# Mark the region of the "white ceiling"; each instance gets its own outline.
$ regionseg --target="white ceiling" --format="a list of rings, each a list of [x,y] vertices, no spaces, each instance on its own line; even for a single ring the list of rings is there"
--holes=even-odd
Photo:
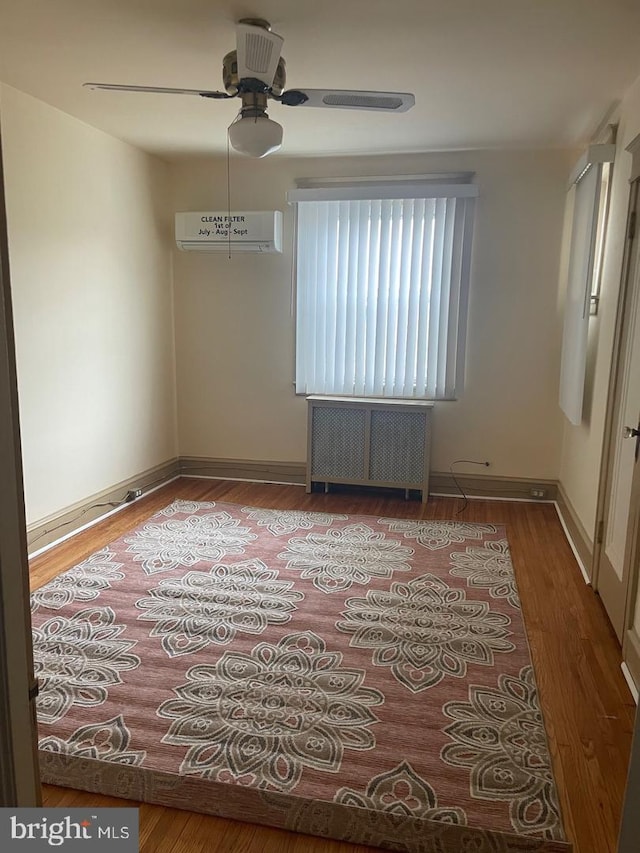
[[[39,0],[0,0],[0,80],[141,148],[166,157],[223,153],[226,149],[226,128],[238,110],[239,101],[214,102],[194,97],[90,91],[80,88],[84,80],[191,88],[221,88],[222,55],[235,47],[234,23],[242,16],[264,16],[285,39],[283,54],[287,63],[288,87],[344,88],[413,91],[417,105],[408,113],[394,116],[379,113],[289,108],[273,103],[269,114],[285,126],[283,155],[306,155],[403,152],[463,148],[572,146],[588,139],[608,109],[640,73],[640,0]]]

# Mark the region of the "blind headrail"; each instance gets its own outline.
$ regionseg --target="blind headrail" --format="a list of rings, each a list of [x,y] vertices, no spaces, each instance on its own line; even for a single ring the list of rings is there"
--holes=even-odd
[[[384,199],[423,199],[446,198],[473,198],[478,196],[478,189],[476,185],[464,184],[439,184],[426,182],[422,184],[393,183],[376,185],[318,187],[292,190],[287,193],[288,204],[309,201],[379,200]]]
[[[473,182],[476,173],[472,171],[464,171],[460,172],[440,172],[415,174],[378,175],[319,177],[303,177],[295,179],[295,185],[297,189],[329,187],[334,185],[351,186],[360,186],[364,185],[377,186],[390,183],[397,184],[424,184],[428,183],[443,184],[468,184]]]

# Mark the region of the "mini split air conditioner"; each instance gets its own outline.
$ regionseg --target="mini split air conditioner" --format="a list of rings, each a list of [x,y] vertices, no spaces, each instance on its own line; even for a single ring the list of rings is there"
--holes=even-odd
[[[282,252],[282,219],[283,215],[281,211],[251,211],[249,212],[180,212],[175,214],[176,243],[179,249],[185,251],[220,252],[256,252],[269,253]]]

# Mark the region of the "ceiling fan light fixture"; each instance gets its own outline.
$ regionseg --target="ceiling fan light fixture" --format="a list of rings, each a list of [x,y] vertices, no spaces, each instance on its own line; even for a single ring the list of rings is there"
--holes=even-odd
[[[256,158],[261,158],[280,149],[283,137],[283,129],[280,124],[270,119],[267,114],[257,116],[243,115],[229,127],[229,138],[231,146],[240,153]]]
[[[269,118],[266,111],[270,98],[287,107],[317,107],[324,108],[379,111],[390,113],[407,111],[415,104],[415,96],[411,93],[376,91],[313,89],[286,89],[286,63],[281,55],[284,39],[272,31],[269,22],[260,18],[242,18],[236,26],[236,47],[224,55],[222,72],[224,91],[218,91],[106,83],[84,83],[86,87],[116,91],[168,94],[188,94],[211,100],[239,98],[243,104],[239,114],[228,129],[227,142],[238,152],[254,158],[262,158],[280,149],[283,137],[283,127]]]

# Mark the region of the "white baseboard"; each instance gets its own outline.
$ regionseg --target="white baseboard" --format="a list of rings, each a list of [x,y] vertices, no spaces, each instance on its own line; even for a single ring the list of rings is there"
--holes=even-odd
[[[555,508],[560,522],[568,542],[573,553],[579,568],[587,585],[591,586],[591,580],[581,557],[563,517],[558,503],[554,501]]]
[[[637,706],[639,702],[639,692],[637,688],[626,663],[623,661],[621,664],[621,668],[622,672],[631,692],[635,702]]]
[[[464,499],[461,493],[456,494],[440,492],[433,492],[429,490],[429,497],[438,497],[453,498],[470,500],[482,500],[494,502],[509,502],[532,503],[541,504],[556,503],[552,500],[529,497],[530,498],[514,497],[500,497],[493,495],[485,495],[481,494],[473,495],[464,494]]]
[[[276,485],[299,486],[304,488],[305,484],[301,483],[285,481],[257,479],[242,477],[229,477],[209,475],[199,474],[188,474],[184,473],[179,476],[184,479],[211,480],[221,481],[226,480],[234,482],[244,482],[265,485]]]
[[[177,460],[153,468],[98,494],[43,521],[38,522],[27,530],[27,547],[29,559],[33,558],[66,540],[130,505],[134,501],[125,501],[123,498],[129,487],[142,488],[142,498],[179,478]],[[103,505],[112,503],[117,504],[111,509],[103,510]],[[67,532],[56,536],[56,532],[66,528]],[[86,522],[79,520],[87,516]],[[36,544],[43,541],[41,547]]]

